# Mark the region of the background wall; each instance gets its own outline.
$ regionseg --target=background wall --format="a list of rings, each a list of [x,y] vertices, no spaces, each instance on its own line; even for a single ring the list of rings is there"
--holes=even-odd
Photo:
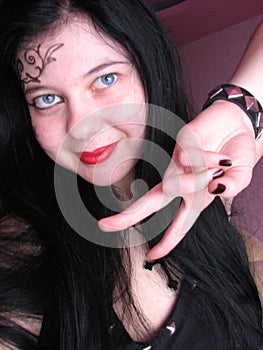
[[[196,111],[200,111],[201,107],[205,100],[208,92],[217,85],[229,81],[243,53],[254,30],[263,18],[262,14],[227,28],[181,46],[177,48],[180,54],[189,93],[192,97]]]

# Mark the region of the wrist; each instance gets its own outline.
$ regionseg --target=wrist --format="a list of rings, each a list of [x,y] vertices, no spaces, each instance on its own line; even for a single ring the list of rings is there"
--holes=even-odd
[[[255,138],[258,139],[263,132],[263,111],[262,107],[260,103],[250,92],[243,88],[232,84],[223,84],[218,86],[209,92],[208,98],[204,104],[203,110],[210,106],[214,102],[219,100],[223,100],[234,104],[240,108],[246,114],[252,125],[254,130]]]
[[[261,105],[263,108],[263,102],[262,85],[258,84],[252,79],[248,80],[246,79],[242,80],[242,79],[233,78],[229,83],[234,85],[239,86],[245,89],[251,93],[257,100]],[[261,83],[261,80],[260,81]]]
[[[207,122],[214,115],[216,119],[220,119],[222,122],[219,127],[218,123],[216,127],[219,133],[223,133],[226,128],[229,130],[229,137],[233,137],[241,134],[245,132],[249,133],[252,140],[255,139],[255,135],[253,126],[250,120],[247,116],[245,112],[238,106],[233,103],[229,103],[228,101],[222,100],[215,100],[209,107],[205,109],[202,113],[206,113]]]
[[[229,122],[231,126],[232,122],[233,124],[242,126],[242,130],[244,128],[248,130],[248,131],[254,139],[255,135],[253,126],[245,111],[235,104],[224,100],[217,100],[213,102],[209,108],[213,106],[218,106],[222,112],[222,113],[227,114],[232,117],[229,117]]]

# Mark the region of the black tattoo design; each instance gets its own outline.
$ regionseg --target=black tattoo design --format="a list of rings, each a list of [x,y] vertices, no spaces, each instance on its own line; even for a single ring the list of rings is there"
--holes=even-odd
[[[57,60],[51,55],[65,44],[55,44],[48,48],[44,56],[45,57],[41,56],[40,49],[40,43],[35,50],[32,48],[25,51],[23,57],[20,57],[17,61],[17,69],[20,79],[23,83],[36,82],[40,82],[39,78],[44,70],[46,65]]]

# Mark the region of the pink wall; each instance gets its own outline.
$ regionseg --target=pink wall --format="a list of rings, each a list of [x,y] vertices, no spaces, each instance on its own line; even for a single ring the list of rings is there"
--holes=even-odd
[[[250,19],[210,35],[189,43],[178,48],[180,54],[189,91],[194,103],[195,110],[199,112],[206,97],[208,92],[217,85],[228,81],[235,69],[255,28],[263,18],[263,14]],[[251,184],[234,199],[232,208],[233,212],[232,222],[240,229],[255,237],[263,243],[263,218],[262,214],[263,202],[263,189],[262,184],[263,162],[263,157],[255,168]]]
[[[203,37],[222,30],[231,26],[260,15],[263,13],[263,0],[188,0],[158,12],[159,17],[160,17],[171,32],[173,41],[176,46],[180,46]],[[153,2],[157,0],[147,0]]]
[[[178,48],[181,58],[187,85],[188,85],[189,93],[192,97],[196,111],[199,111],[206,98],[208,92],[217,85],[228,81],[235,69],[252,33],[263,17],[263,14],[227,28],[197,40],[191,42]]]

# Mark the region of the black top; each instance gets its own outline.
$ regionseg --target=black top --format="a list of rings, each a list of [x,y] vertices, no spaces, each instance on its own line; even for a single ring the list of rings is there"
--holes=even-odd
[[[194,292],[194,288],[187,282],[185,282],[182,288],[175,308],[172,316],[167,322],[154,339],[146,343],[137,343],[132,340],[120,321],[116,318],[115,322],[110,328],[111,338],[112,342],[107,350],[211,350],[215,349],[215,342],[210,328],[202,323],[195,312],[194,301],[195,303]],[[221,345],[223,349],[227,350],[231,349],[227,328],[225,327],[222,331],[222,341]],[[249,336],[251,342],[254,346],[247,350],[258,349],[259,339],[254,334]]]
[[[209,330],[200,325],[193,313],[189,313],[191,300],[194,298],[194,291],[186,281],[182,288],[173,314],[156,336],[152,341],[145,343],[139,343],[133,342],[129,335],[124,328],[119,320],[116,317],[116,321],[110,328],[112,343],[109,348],[109,350],[169,350],[175,349],[184,350],[213,350],[213,340],[211,339]],[[226,346],[225,349],[229,349]]]
[[[210,327],[205,325],[198,316],[195,304],[195,288],[189,282],[185,281],[182,286],[176,306],[172,315],[165,325],[151,341],[144,343],[139,343],[132,340],[120,321],[114,312],[112,323],[110,327],[105,327],[106,332],[107,328],[110,335],[110,343],[105,350],[215,350],[215,344]],[[44,316],[42,328],[39,343],[41,349],[59,349],[59,341],[56,336],[58,324],[55,321],[54,306],[50,302],[48,309]],[[227,327],[223,327],[221,332],[222,336],[220,341],[222,349],[227,350],[234,348],[230,346],[229,335]],[[246,350],[259,350],[258,347],[260,340],[258,335],[248,333],[248,338],[252,347]],[[233,349],[238,349],[238,345]]]

